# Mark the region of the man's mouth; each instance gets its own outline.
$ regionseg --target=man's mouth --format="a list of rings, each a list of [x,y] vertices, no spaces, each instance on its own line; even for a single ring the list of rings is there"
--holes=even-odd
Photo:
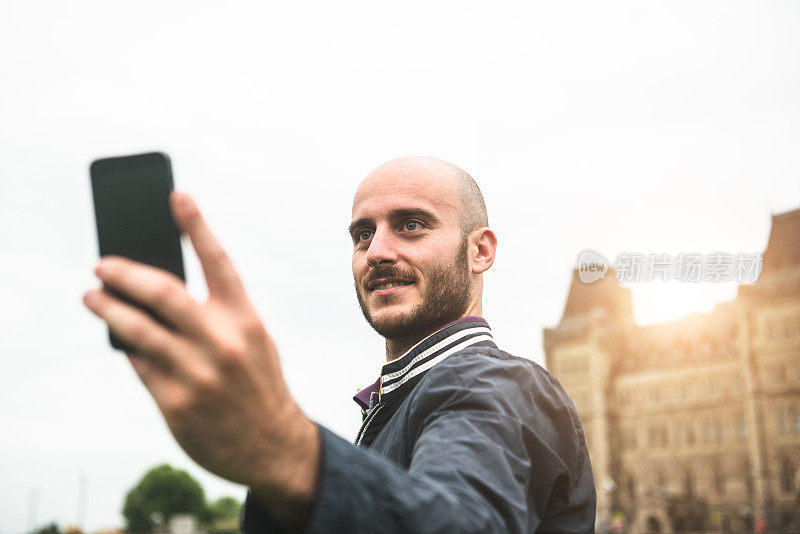
[[[387,279],[380,279],[374,281],[369,284],[370,291],[380,295],[386,295],[398,291],[404,287],[412,284],[413,282],[407,280]]]

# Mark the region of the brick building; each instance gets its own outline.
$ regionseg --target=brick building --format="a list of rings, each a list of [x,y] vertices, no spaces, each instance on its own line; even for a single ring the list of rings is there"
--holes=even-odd
[[[686,532],[702,528],[718,532],[800,532],[800,287],[800,209],[774,216],[760,277],[754,284],[740,285],[735,301],[718,304],[711,313],[691,315],[676,321],[639,327],[633,320],[630,291],[616,282],[612,271],[599,281],[585,285],[574,272],[562,318],[557,326],[543,331],[546,363],[574,400],[583,422],[597,485],[599,526],[625,523],[628,532]]]

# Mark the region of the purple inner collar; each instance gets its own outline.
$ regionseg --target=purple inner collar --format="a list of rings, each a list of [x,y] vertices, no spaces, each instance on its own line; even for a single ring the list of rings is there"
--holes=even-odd
[[[367,387],[360,390],[353,398],[363,409],[368,409],[371,395],[374,392],[379,392],[380,388],[380,378],[374,383]]]
[[[361,406],[365,410],[369,408],[370,397],[373,392],[380,392],[380,384],[381,380],[380,376],[373,384],[360,390],[352,399]],[[470,321],[483,320],[483,318],[479,316],[467,316],[458,319],[447,324],[437,331],[437,332],[452,325]]]

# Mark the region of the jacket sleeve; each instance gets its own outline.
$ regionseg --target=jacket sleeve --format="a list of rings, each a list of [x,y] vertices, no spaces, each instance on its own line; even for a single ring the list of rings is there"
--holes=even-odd
[[[405,438],[413,450],[411,462],[407,469],[366,449],[356,447],[320,426],[322,459],[317,497],[306,533],[330,532],[499,533],[532,532],[548,523],[558,532],[591,532],[594,518],[593,486],[590,466],[568,465],[569,459],[557,451],[563,440],[575,448],[579,437],[572,424],[561,424],[543,415],[547,411],[528,404],[533,400],[514,377],[506,376],[503,367],[474,374],[457,366],[439,365],[418,386],[424,392],[411,399]],[[264,510],[248,499],[244,512],[242,530],[247,534],[280,531]],[[579,480],[578,471],[588,469],[591,487],[591,510],[586,496],[570,496],[585,480]],[[563,517],[563,522],[543,517],[546,511]]]

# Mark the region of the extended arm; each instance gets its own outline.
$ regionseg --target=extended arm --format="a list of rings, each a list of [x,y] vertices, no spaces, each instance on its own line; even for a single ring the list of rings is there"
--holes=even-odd
[[[594,519],[594,491],[591,471],[576,416],[555,387],[536,397],[537,388],[550,386],[518,365],[482,367],[481,355],[469,359],[453,356],[452,363],[435,370],[421,384],[408,412],[401,417],[407,422],[400,433],[412,450],[410,463],[406,468],[367,449],[357,448],[321,427],[322,457],[318,493],[307,532],[505,532],[591,532]],[[242,527],[245,533],[280,532],[268,513],[253,497],[247,503]],[[470,370],[479,371],[470,379]]]

